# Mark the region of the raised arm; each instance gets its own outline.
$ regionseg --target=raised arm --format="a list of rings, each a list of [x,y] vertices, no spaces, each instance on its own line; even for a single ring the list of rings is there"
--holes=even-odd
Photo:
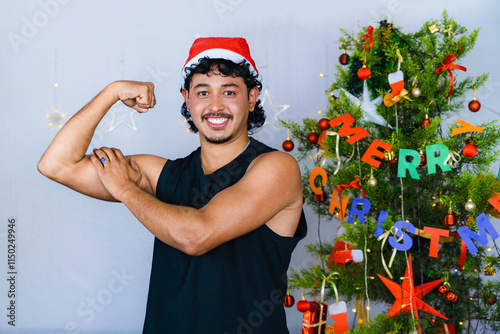
[[[141,113],[146,112],[155,105],[154,87],[153,83],[147,83],[128,81],[117,81],[107,86],[91,101],[79,111],[66,123],[55,137],[43,155],[38,164],[38,170],[44,175],[53,180],[89,196],[103,200],[116,201],[117,199],[110,195],[100,180],[96,171],[86,153],[97,126],[113,104],[120,100],[125,104]],[[159,174],[159,167],[162,163],[161,158],[149,156],[138,156],[134,157],[127,157],[127,161],[134,168],[129,168],[129,178],[142,188],[150,193],[154,192],[151,180],[141,174],[138,166],[149,165],[154,166],[152,170],[148,168],[148,173]]]

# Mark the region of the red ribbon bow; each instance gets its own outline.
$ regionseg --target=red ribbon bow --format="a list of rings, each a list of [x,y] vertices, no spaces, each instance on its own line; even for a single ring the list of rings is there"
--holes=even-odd
[[[362,196],[365,197],[365,191],[363,187],[357,182],[359,182],[361,178],[360,177],[356,177],[355,179],[348,184],[345,184],[345,183],[337,185],[337,187],[339,194],[340,199],[343,191],[344,190],[348,188],[353,188],[362,189],[363,191]]]
[[[362,189],[362,197],[365,197],[365,191],[363,187],[357,182],[359,182],[361,178],[360,177],[356,177],[355,179],[348,184],[342,183],[344,184],[339,184],[336,186],[338,191],[339,200],[340,206],[340,210],[342,210],[342,193],[345,189],[349,188],[353,188]],[[339,229],[342,224],[342,221],[341,224],[338,228]]]
[[[363,38],[365,41],[364,49],[365,51],[369,51],[373,45],[374,44],[373,33],[374,28],[371,26],[370,25],[367,29],[367,31],[364,35]]]
[[[441,64],[443,65],[439,67],[435,70],[436,74],[441,74],[446,69],[450,77],[450,89],[448,94],[445,99],[445,100],[449,98],[453,90],[454,82],[454,78],[451,71],[451,68],[460,70],[464,71],[468,70],[465,67],[458,65],[452,63],[456,60],[456,56],[452,54],[448,54],[445,59],[444,63]]]

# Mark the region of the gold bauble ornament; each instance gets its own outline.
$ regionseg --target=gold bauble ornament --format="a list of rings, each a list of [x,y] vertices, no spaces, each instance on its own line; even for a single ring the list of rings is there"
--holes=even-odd
[[[412,90],[412,95],[415,97],[420,97],[422,93],[420,88],[416,87],[415,86]]]
[[[476,209],[476,205],[470,198],[465,205],[465,209],[469,212],[471,212],[475,210]]]

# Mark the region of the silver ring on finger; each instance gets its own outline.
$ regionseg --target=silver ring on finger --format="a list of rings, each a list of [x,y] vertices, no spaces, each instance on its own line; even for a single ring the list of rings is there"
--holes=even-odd
[[[106,157],[102,157],[101,156],[100,161],[104,167],[104,164],[108,162],[110,160]]]

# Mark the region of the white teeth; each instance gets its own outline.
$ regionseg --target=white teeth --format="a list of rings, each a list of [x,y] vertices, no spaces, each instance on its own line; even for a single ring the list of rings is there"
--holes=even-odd
[[[221,124],[225,122],[228,118],[207,118],[207,119],[210,123],[217,124]]]

